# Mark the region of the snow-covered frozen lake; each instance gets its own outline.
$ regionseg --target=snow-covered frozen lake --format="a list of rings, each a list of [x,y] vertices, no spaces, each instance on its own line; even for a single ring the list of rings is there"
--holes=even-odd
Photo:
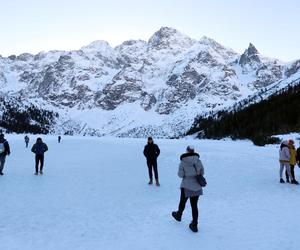
[[[147,168],[142,151],[146,140],[131,139],[63,137],[62,143],[58,144],[55,137],[48,136],[43,139],[50,146],[45,158],[44,176],[34,176],[34,158],[29,148],[25,148],[23,136],[8,136],[12,152],[7,160],[4,172],[5,176],[0,177],[1,200],[0,209],[0,250],[30,250],[41,249],[45,250],[146,249],[166,250],[171,249],[212,249],[233,250],[237,249],[288,250],[300,250],[300,186],[279,183],[278,146],[256,147],[246,141],[222,141],[156,140],[162,151],[159,160],[159,168],[161,187],[148,186]],[[169,214],[178,207],[180,180],[177,176],[179,157],[188,144],[193,144],[199,152],[205,168],[208,184],[199,202],[199,233],[194,234],[187,228],[192,216],[188,202],[182,222],[176,222]],[[295,175],[300,177],[300,170],[297,166]],[[34,139],[32,135],[31,146]]]

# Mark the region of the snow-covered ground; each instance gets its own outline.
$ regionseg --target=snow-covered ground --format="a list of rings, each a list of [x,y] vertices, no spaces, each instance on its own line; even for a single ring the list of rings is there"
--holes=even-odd
[[[0,177],[1,202],[0,209],[0,248],[4,250],[22,250],[49,249],[53,250],[136,249],[220,249],[225,250],[246,249],[265,250],[300,249],[300,220],[299,216],[300,202],[300,186],[278,183],[278,146],[256,147],[247,141],[171,140],[157,140],[161,150],[159,165],[161,187],[147,185],[147,170],[142,152],[145,141],[140,139],[128,139],[63,137],[62,143],[58,144],[55,137],[47,136],[44,141],[49,145],[43,176],[34,176],[34,159],[30,149],[26,149],[23,140],[23,136],[8,136],[12,151],[11,156],[7,159],[4,176]],[[179,199],[179,188],[180,180],[176,177],[180,154],[184,152],[186,145],[193,143],[200,154],[205,167],[208,184],[200,201],[199,233],[194,234],[187,228],[191,218],[189,203],[181,223],[174,221],[170,215],[177,207]],[[296,175],[300,177],[300,169],[296,167]]]

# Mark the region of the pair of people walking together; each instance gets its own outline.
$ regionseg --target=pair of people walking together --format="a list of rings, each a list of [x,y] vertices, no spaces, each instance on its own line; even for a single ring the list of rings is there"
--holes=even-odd
[[[188,146],[185,153],[180,157],[180,162],[178,172],[178,176],[182,179],[180,187],[180,200],[178,210],[172,212],[173,218],[178,221],[181,221],[182,216],[185,209],[186,203],[189,199],[192,210],[192,221],[189,225],[189,228],[194,232],[198,232],[198,204],[199,196],[203,195],[203,191],[202,186],[199,182],[198,177],[204,175],[204,168],[200,159],[199,158],[199,154],[195,153],[194,147]],[[157,159],[160,153],[159,147],[155,144],[150,136],[148,142],[144,149],[144,156],[146,156],[149,175],[149,184],[151,185],[153,182],[153,175],[152,171],[154,171],[155,178],[157,187],[159,185],[157,165]]]

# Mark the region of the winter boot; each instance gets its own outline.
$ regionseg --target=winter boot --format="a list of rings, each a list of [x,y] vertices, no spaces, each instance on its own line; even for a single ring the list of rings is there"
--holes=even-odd
[[[36,171],[34,175],[38,175],[38,171],[37,173]]]
[[[290,183],[289,179],[286,179],[286,182],[289,183]]]
[[[295,179],[291,181],[291,184],[299,185],[298,181],[296,181]]]
[[[149,179],[151,180],[147,183],[150,185],[154,184],[153,183],[152,179]]]
[[[41,169],[39,173],[42,175],[43,173],[43,171]]]
[[[281,177],[280,182],[281,183],[285,183],[285,182]]]
[[[175,220],[180,222],[181,220],[181,216],[178,212],[174,211],[172,212],[172,216]]]
[[[0,175],[4,175],[4,173],[2,172],[0,172]]]
[[[189,225],[190,230],[194,232],[194,233],[198,232],[198,230],[197,223],[191,222]]]
[[[156,181],[156,186],[160,186],[159,180],[157,178]]]

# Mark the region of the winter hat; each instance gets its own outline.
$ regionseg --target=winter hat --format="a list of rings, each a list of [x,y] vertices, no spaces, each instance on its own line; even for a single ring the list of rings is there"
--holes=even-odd
[[[153,139],[152,137],[148,137],[148,141],[150,140],[154,140]]]
[[[283,140],[282,145],[286,145],[287,146],[288,145],[288,141],[284,141]]]
[[[194,146],[190,145],[189,146],[188,145],[186,149],[187,151],[188,152],[194,152],[195,149]]]
[[[287,142],[290,144],[294,144],[294,140],[291,139]]]

